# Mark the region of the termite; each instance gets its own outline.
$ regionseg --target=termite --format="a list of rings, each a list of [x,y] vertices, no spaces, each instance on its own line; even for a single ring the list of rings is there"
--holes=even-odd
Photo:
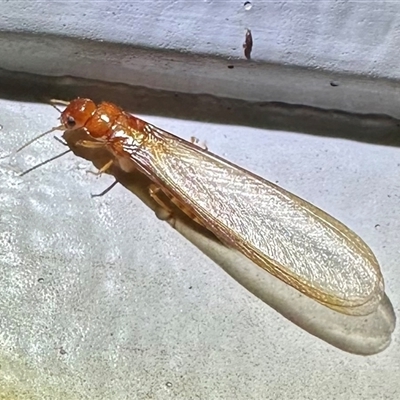
[[[161,193],[193,220],[211,232],[226,246],[239,251],[261,268],[311,298],[329,308],[344,314],[355,315],[366,315],[375,311],[384,294],[384,282],[377,259],[366,243],[345,225],[315,206],[280,187],[212,153],[205,148],[176,136],[126,112],[110,102],[97,103],[87,98],[78,98],[67,103],[60,116],[60,125],[47,132],[84,129],[89,140],[81,140],[78,145],[91,148],[105,147],[109,151],[110,159],[97,173],[102,174],[114,164],[126,172],[139,171],[148,177],[153,183],[149,188],[150,195],[166,212],[167,218],[172,218],[172,210],[160,197]],[[36,138],[21,147],[19,151]]]

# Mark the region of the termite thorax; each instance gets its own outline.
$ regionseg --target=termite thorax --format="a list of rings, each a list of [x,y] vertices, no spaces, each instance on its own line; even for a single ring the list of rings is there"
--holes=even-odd
[[[95,112],[88,120],[85,125],[86,130],[92,137],[97,138],[101,138],[107,136],[109,132],[115,121],[121,113],[119,108],[109,103],[101,103],[97,108]]]

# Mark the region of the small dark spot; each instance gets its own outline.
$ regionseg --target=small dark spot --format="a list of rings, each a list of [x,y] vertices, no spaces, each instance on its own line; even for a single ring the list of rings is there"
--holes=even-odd
[[[228,69],[234,69],[234,65],[228,65],[228,67],[227,65]]]
[[[60,347],[59,351],[61,355],[63,355],[67,354],[66,350],[62,347]]]
[[[44,281],[44,278],[40,277],[42,278],[38,278],[38,282],[41,283],[45,282]]]
[[[280,182],[278,180],[274,182],[277,184]]]
[[[380,224],[376,224],[375,227],[377,229],[381,228],[380,227]]]
[[[339,83],[335,81],[331,81],[330,84],[332,87],[338,87],[339,85]]]
[[[192,289],[192,286],[189,286],[189,289]]]
[[[173,386],[171,382],[166,382],[166,387],[171,388]]]
[[[246,58],[246,59],[250,60],[251,58],[251,54],[253,45],[253,41],[251,32],[248,28],[246,31],[245,37],[245,41],[243,45],[244,50],[244,54]]]

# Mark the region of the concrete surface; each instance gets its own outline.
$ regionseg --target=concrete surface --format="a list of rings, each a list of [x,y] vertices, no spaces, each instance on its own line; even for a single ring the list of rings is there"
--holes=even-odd
[[[84,172],[92,166],[86,161],[70,154],[22,177],[16,176],[13,167],[24,170],[65,149],[49,136],[26,149],[13,160],[11,169],[4,159],[0,167],[1,303],[1,389],[3,398],[34,399],[147,399],[274,399],[348,399],[398,399],[399,393],[400,351],[398,329],[394,332],[390,346],[382,352],[368,357],[356,356],[338,349],[294,325],[239,284],[167,224],[161,221],[129,191],[117,185],[105,198],[91,199],[90,194],[102,191],[113,179],[106,176],[99,179]],[[13,81],[9,75],[3,82],[22,84],[13,91],[3,92],[0,110],[1,132],[0,155],[5,154],[28,139],[56,124],[57,112],[48,105],[30,101],[36,97],[67,97],[78,92],[96,98],[107,95],[135,108],[139,92],[142,108],[142,117],[187,139],[192,135],[204,140],[213,151],[273,181],[323,208],[355,230],[372,248],[381,263],[388,295],[397,314],[400,307],[398,266],[400,221],[398,217],[400,150],[396,140],[373,144],[357,140],[365,127],[391,131],[393,120],[365,120],[349,115],[338,118],[336,114],[289,108],[302,124],[315,122],[312,134],[284,131],[284,124],[272,120],[273,129],[256,113],[252,104],[245,106],[242,102],[176,95],[145,90],[69,81],[69,89],[38,77],[30,86],[19,76]],[[223,123],[227,107],[235,114],[244,113],[233,124]],[[347,139],[332,137],[328,127],[347,126],[349,130],[337,130]],[[194,116],[192,121],[173,118],[183,108]],[[252,111],[259,127],[244,123]],[[275,110],[264,107],[257,113],[271,115]],[[22,99],[23,87],[30,94]]]
[[[381,263],[388,295],[396,314],[400,311],[398,258],[400,234],[399,201],[400,194],[399,73],[398,63],[400,2],[251,1],[251,8],[242,1],[63,2],[22,0],[2,2],[0,13],[0,156],[56,123],[56,112],[45,103],[52,97],[69,99],[78,96],[110,100],[183,137],[195,136],[206,141],[213,151],[275,182],[317,205],[349,225],[370,245]],[[161,222],[132,192],[119,186],[102,199],[90,199],[90,193],[102,191],[113,180],[108,175],[99,179],[85,173],[90,163],[71,154],[20,178],[4,159],[0,163],[0,399],[23,399],[399,399],[400,344],[390,307],[385,305],[379,315],[363,320],[339,320],[289,297],[273,286],[263,297],[249,281],[243,287],[225,272],[240,279],[231,268],[223,270],[166,223]],[[49,137],[27,148],[13,163],[23,170],[65,149]],[[242,46],[247,27],[252,31],[254,43],[251,62],[244,59]],[[54,79],[10,73],[6,70],[59,77]],[[339,349],[365,354],[380,353],[367,357],[353,355]],[[93,81],[74,80],[68,76],[82,77]]]
[[[300,1],[228,1],[222,0],[188,1],[179,0],[169,1],[160,0],[124,2],[88,1],[63,1],[21,0],[17,2],[7,1],[2,4],[1,31],[54,34],[61,36],[89,39],[112,43],[133,44],[143,48],[163,49],[194,54],[217,55],[226,59],[243,57],[242,47],[246,27],[251,29],[254,41],[253,60],[282,65],[290,65],[334,72],[346,71],[354,75],[374,76],[398,79],[400,75],[396,53],[400,43],[398,14],[400,10],[400,4],[392,1],[368,2],[324,1],[320,2]],[[252,7],[246,7],[245,3],[250,3]]]
[[[87,2],[23,0],[3,2],[0,15],[0,68],[53,76],[69,75],[188,93],[203,93],[252,101],[275,101],[362,113],[382,113],[398,117],[399,72],[397,50],[400,46],[400,38],[397,18],[400,6],[398,2],[278,1],[253,1],[251,9],[247,11],[243,1],[167,1],[161,0],[126,2],[91,1]],[[251,29],[254,42],[251,62],[245,59],[242,46],[246,28]]]

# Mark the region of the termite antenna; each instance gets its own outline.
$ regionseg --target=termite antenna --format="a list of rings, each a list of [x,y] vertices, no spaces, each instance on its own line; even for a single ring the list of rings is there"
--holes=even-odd
[[[36,169],[45,165],[46,164],[59,158],[70,152],[72,150],[67,150],[63,152],[44,161],[26,170],[19,174],[20,178],[21,177],[31,172]]]
[[[11,158],[24,149],[37,140],[48,134],[53,132],[57,130],[65,130],[65,127],[62,125],[55,127],[33,138],[29,141],[27,142],[19,148],[11,153],[5,156],[2,156],[0,159]]]
[[[70,152],[71,152],[71,149],[69,149],[57,155],[38,164],[19,174],[20,177],[25,175],[42,166],[52,161],[57,159]],[[68,144],[60,139],[56,136],[54,136],[54,140],[55,139],[59,142],[65,146],[68,146]]]
[[[55,109],[61,114],[62,112],[62,110],[55,104],[51,104],[51,106]]]
[[[53,136],[54,139],[60,143],[65,146],[68,146],[68,143],[62,140],[56,136]]]
[[[59,109],[57,105],[67,106],[71,103],[70,102],[62,100],[56,99],[52,99],[51,98],[50,103],[61,115],[62,111],[62,110]]]

